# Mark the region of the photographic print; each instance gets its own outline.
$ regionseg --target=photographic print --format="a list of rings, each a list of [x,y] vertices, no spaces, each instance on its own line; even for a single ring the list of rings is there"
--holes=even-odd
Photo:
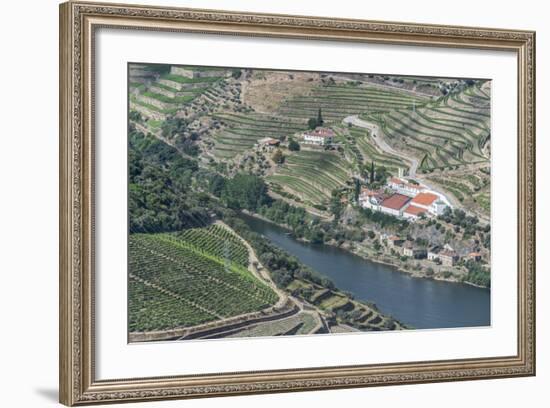
[[[490,79],[421,77],[372,73],[346,73],[271,70],[236,67],[216,67],[132,63],[128,65],[128,333],[129,342],[235,338],[490,326],[491,246],[491,83]]]

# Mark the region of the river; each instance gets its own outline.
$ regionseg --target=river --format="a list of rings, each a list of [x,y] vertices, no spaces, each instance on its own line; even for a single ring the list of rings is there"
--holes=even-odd
[[[357,300],[374,302],[382,313],[390,314],[403,323],[419,329],[469,327],[490,325],[490,290],[459,283],[453,283],[412,277],[405,273],[398,271],[395,267],[370,261],[336,247],[320,244],[313,244],[300,241],[290,236],[286,230],[274,224],[242,214],[242,218],[252,230],[263,235],[279,247],[298,258],[302,262],[333,281],[339,289],[352,293]]]

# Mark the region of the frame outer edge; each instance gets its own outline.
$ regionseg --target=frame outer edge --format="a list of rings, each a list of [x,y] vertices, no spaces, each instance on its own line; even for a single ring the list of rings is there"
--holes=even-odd
[[[73,382],[74,378],[73,333],[74,329],[73,324],[74,307],[72,292],[73,285],[72,246],[73,239],[72,232],[72,151],[71,147],[72,135],[72,117],[73,109],[71,96],[73,87],[72,76],[72,42],[71,21],[72,7],[70,3],[61,3],[59,7],[59,164],[59,288],[60,292],[59,305],[59,402],[70,407],[75,401]]]
[[[327,18],[296,16],[248,14],[238,12],[158,7],[140,5],[99,3],[83,3],[70,1],[60,5],[60,51],[59,58],[60,68],[59,115],[60,137],[59,250],[60,298],[59,305],[60,361],[59,366],[60,402],[69,406],[102,403],[207,397],[371,386],[376,385],[405,384],[535,375],[535,212],[535,33],[524,31],[489,30],[480,28],[432,26],[418,24],[373,22],[337,19],[334,23]],[[322,30],[360,30],[394,36],[387,42],[400,41],[396,36],[420,35],[418,42],[423,44],[439,38],[441,44],[451,47],[468,43],[478,38],[492,43],[495,48],[514,48],[520,57],[521,99],[525,104],[519,117],[524,121],[519,129],[524,145],[521,155],[526,167],[520,177],[523,185],[522,198],[532,198],[531,203],[525,202],[525,212],[519,221],[526,224],[521,230],[525,243],[520,246],[523,256],[519,265],[523,282],[523,291],[518,300],[520,311],[519,361],[502,360],[502,365],[460,366],[422,371],[379,373],[357,375],[349,373],[338,378],[314,375],[299,379],[276,377],[272,379],[253,378],[242,382],[224,383],[214,382],[178,384],[167,378],[156,384],[153,378],[143,379],[114,380],[104,384],[89,377],[93,356],[86,347],[86,335],[89,309],[89,282],[83,274],[90,273],[84,252],[90,249],[87,233],[88,174],[86,168],[86,138],[88,133],[82,115],[86,115],[87,106],[85,64],[85,30],[87,13],[118,17],[151,19],[162,21],[179,19],[225,25],[246,25],[272,27],[278,25],[299,30],[312,29],[311,39],[320,35],[313,28],[318,26]],[[279,30],[260,31],[254,35],[278,36]]]

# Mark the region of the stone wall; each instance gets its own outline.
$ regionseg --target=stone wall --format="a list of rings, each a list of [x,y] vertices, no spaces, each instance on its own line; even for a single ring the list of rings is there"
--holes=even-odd
[[[161,331],[129,333],[130,342],[136,342],[166,340],[181,338],[190,339],[195,339],[214,336],[219,333],[246,327],[254,324],[277,320],[285,318],[300,312],[300,310],[288,297],[286,301],[280,308],[272,307],[262,311],[213,322],[207,323],[189,328],[183,328]]]
[[[157,82],[161,84],[165,85],[171,88],[173,88],[179,91],[180,90],[182,89],[184,84],[174,81],[167,79],[159,79]]]
[[[137,96],[137,99],[142,102],[156,107],[163,110],[168,109],[172,107],[172,104],[167,103],[156,99],[151,97],[141,94]]]
[[[154,93],[163,95],[168,97],[173,98],[176,96],[176,92],[171,91],[164,88],[153,85],[151,85],[149,89],[150,91]]]
[[[172,66],[171,69],[171,74],[189,78],[194,78],[217,77],[225,77],[229,75],[230,71],[222,69],[215,69],[201,70],[199,69],[195,70],[187,68]]]
[[[166,115],[164,113],[155,111],[143,106],[136,103],[130,102],[130,108],[138,112],[143,116],[148,119],[160,120],[164,120],[166,119]]]
[[[205,71],[196,71],[194,72],[194,76],[195,78],[216,77],[225,77],[229,75],[229,71],[223,70],[209,70]]]
[[[176,66],[172,66],[170,72],[171,74],[185,77],[190,78],[194,78],[194,72],[191,70],[181,67]]]

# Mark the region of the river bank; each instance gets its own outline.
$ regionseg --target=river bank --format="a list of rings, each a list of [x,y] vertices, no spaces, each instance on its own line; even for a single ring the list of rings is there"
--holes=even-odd
[[[351,294],[360,301],[373,302],[382,313],[391,315],[408,326],[420,329],[428,328],[467,327],[485,326],[490,324],[490,291],[470,285],[433,279],[415,279],[411,273],[404,273],[388,263],[376,262],[333,245],[315,244],[297,239],[290,234],[288,229],[258,217],[242,215],[243,219],[253,231],[262,235],[277,246],[299,259],[302,263],[330,279],[340,289]]]
[[[366,249],[362,250],[356,247],[357,244],[352,243],[349,241],[344,241],[344,243],[339,245],[336,241],[329,241],[322,244],[330,246],[349,252],[366,260],[380,264],[390,266],[395,268],[400,272],[407,274],[414,278],[468,285],[474,287],[484,289],[490,288],[461,280],[454,276],[447,277],[441,276],[432,276],[423,270],[416,270],[403,266],[399,260],[389,259],[386,257],[381,257],[374,254]],[[259,214],[243,209],[241,211],[244,215],[255,218],[286,230],[297,240],[306,243],[312,243],[304,238],[294,236],[292,228],[286,224],[279,224]]]

